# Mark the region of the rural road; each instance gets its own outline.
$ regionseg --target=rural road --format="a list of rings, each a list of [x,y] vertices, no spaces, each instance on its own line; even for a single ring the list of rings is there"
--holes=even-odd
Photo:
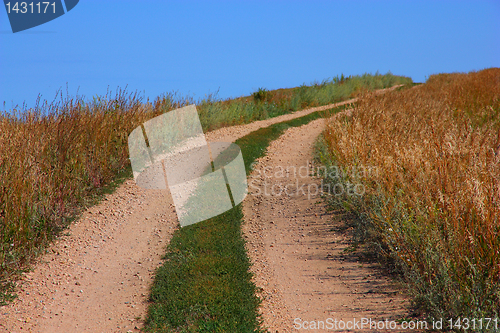
[[[321,189],[327,189],[320,179],[311,175],[313,170],[319,170],[312,163],[314,142],[325,126],[325,119],[318,119],[302,126],[290,128],[279,138],[271,143],[265,156],[260,158],[249,178],[249,193],[243,204],[245,222],[243,230],[247,243],[247,252],[253,263],[252,270],[262,303],[261,310],[265,326],[272,332],[288,332],[319,327],[321,320],[327,329],[327,319],[346,322],[365,318],[375,321],[395,320],[405,317],[407,301],[376,264],[359,261],[357,256],[344,252],[350,246],[349,237],[345,231],[340,231],[344,223],[341,214],[326,211]],[[346,327],[336,326],[338,331]]]
[[[18,298],[8,305],[0,308],[0,332],[139,332],[147,309],[147,300],[155,269],[161,264],[161,258],[173,232],[179,227],[170,192],[163,190],[142,190],[130,178],[99,204],[88,209],[48,248],[48,252],[40,257],[30,273],[24,274],[17,288]],[[377,275],[376,270],[343,257],[340,253],[347,244],[344,236],[331,231],[331,217],[325,213],[324,207],[306,198],[260,197],[249,194],[244,204],[245,217],[244,234],[248,241],[249,255],[254,263],[255,281],[258,287],[262,288],[264,324],[275,331],[287,332],[292,330],[293,319],[318,320],[326,316],[340,318],[364,315],[373,317],[400,314],[404,300],[388,288],[387,280]],[[311,160],[311,145],[324,126],[324,120],[320,119],[302,127],[290,129],[270,146],[268,156],[260,159],[257,169],[278,164],[303,165]],[[224,128],[206,134],[207,140],[231,142],[256,130],[276,123],[300,117],[316,111],[354,102],[354,100],[306,110],[254,123]],[[308,177],[299,179],[302,183],[319,181]]]

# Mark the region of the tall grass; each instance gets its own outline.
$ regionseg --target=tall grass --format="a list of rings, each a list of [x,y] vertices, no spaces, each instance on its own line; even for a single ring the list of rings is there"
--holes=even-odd
[[[12,281],[12,275],[25,267],[27,262],[48,242],[57,231],[66,226],[69,220],[76,215],[81,207],[91,203],[92,199],[121,172],[129,166],[127,143],[128,133],[143,122],[167,110],[175,108],[183,104],[166,97],[154,104],[143,104],[136,95],[120,91],[114,96],[107,95],[101,98],[95,98],[89,102],[80,97],[63,99],[49,103],[38,103],[34,109],[24,109],[2,114],[0,120],[0,285],[4,287]]]
[[[459,317],[478,318],[499,316],[500,305],[500,69],[492,68],[478,72],[432,75],[424,85],[380,95],[364,94],[355,109],[352,117],[330,120],[324,135],[329,151],[330,160],[324,158],[325,162],[338,166],[347,172],[331,181],[363,184],[368,191],[362,196],[332,196],[332,204],[346,208],[357,214],[358,225],[367,242],[375,246],[402,271],[413,294],[415,305],[432,317]]]
[[[130,175],[127,142],[128,135],[133,129],[149,119],[173,109],[195,103],[194,99],[168,94],[159,97],[153,102],[143,101],[136,95],[120,90],[114,96],[110,93],[87,100],[82,97],[61,97],[51,103],[38,101],[35,108],[22,107],[0,113],[0,305],[6,297],[5,291],[19,271],[26,268],[28,263],[82,208],[95,202],[95,198],[120,174]],[[291,89],[265,92],[264,101],[251,97],[222,101],[213,96],[197,102],[204,131],[229,125],[246,123],[279,115],[307,106],[326,104],[363,89],[372,89],[403,82],[411,82],[411,79],[390,75],[366,75],[356,78],[352,78],[336,85],[331,82]]]
[[[315,82],[310,85],[303,85],[297,88],[281,89],[271,91],[261,88],[250,96],[232,100],[218,101],[212,96],[199,102],[200,119],[204,128],[212,130],[218,127],[234,125],[274,117],[306,108],[325,105],[342,101],[355,96],[364,91],[386,88],[399,84],[413,84],[411,78],[393,75],[390,72],[384,75],[378,73],[374,74],[367,74],[345,77],[344,75],[320,82]]]

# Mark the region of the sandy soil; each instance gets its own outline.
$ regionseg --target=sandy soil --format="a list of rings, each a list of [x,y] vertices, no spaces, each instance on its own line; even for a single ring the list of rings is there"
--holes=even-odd
[[[406,300],[391,281],[382,274],[377,264],[360,262],[357,256],[345,252],[350,244],[348,232],[340,231],[344,224],[341,218],[325,211],[324,201],[321,197],[321,180],[310,175],[315,168],[311,161],[314,141],[324,128],[325,119],[319,119],[301,127],[288,129],[286,133],[268,147],[268,154],[259,160],[249,178],[249,189],[251,193],[244,202],[243,208],[245,219],[243,230],[247,243],[247,250],[253,264],[252,270],[263,301],[261,308],[265,326],[272,332],[290,332],[303,327],[306,320],[308,329],[322,321],[326,326],[328,318],[344,322],[366,318],[374,321],[395,320],[405,317]]]
[[[18,298],[9,305],[0,307],[0,332],[139,332],[146,313],[149,288],[166,246],[178,224],[170,193],[166,191],[145,190],[138,188],[133,180],[128,180],[113,193],[109,195],[98,205],[90,208],[51,245],[46,254],[40,257],[30,273],[24,274],[17,287]],[[400,300],[392,294],[384,298],[377,298],[365,288],[385,287],[374,271],[346,260],[341,270],[338,254],[344,241],[342,237],[329,232],[329,217],[311,200],[306,201],[271,198],[263,200],[259,205],[265,213],[259,213],[252,208],[250,202],[258,197],[248,195],[247,216],[254,216],[245,234],[262,232],[257,238],[249,236],[252,259],[263,259],[255,264],[256,281],[263,289],[262,296],[266,298],[263,309],[267,326],[278,329],[290,327],[292,317],[301,315],[304,320],[321,317],[324,313],[346,316],[359,309],[366,311],[378,311],[382,308],[394,314],[400,307]],[[350,100],[339,104],[305,110],[279,117],[246,125],[224,128],[207,134],[207,141],[222,141],[231,142],[259,128],[305,115],[315,111],[354,102]],[[306,158],[310,144],[321,129],[321,121],[297,129],[304,138],[286,143],[290,146],[279,148],[290,152],[288,159],[300,152],[297,157]],[[275,155],[276,146],[290,135],[291,131],[274,143],[269,158]],[[361,304],[365,294],[369,301]],[[303,160],[290,160],[290,163],[298,163]],[[255,219],[260,216],[264,218],[259,222]],[[272,319],[273,310],[277,319]]]

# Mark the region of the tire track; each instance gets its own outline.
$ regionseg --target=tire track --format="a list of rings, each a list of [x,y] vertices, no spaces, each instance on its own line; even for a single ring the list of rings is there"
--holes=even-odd
[[[6,332],[140,332],[147,309],[147,301],[155,270],[161,263],[161,258],[173,232],[179,227],[169,191],[147,190],[140,189],[130,178],[113,193],[105,196],[101,203],[86,210],[77,221],[71,224],[37,261],[30,272],[17,281],[17,298],[11,303],[0,308],[0,332]],[[223,128],[206,134],[207,141],[221,141],[232,142],[258,129],[277,123],[304,116],[310,113],[355,102],[356,98],[343,102],[305,110],[249,124]]]

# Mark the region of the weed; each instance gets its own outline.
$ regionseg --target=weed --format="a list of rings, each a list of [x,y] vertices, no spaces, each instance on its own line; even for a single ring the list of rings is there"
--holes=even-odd
[[[269,91],[264,88],[259,88],[258,91],[253,93],[252,95],[254,99],[254,103],[255,101],[257,103],[266,101],[269,96],[271,95]]]

